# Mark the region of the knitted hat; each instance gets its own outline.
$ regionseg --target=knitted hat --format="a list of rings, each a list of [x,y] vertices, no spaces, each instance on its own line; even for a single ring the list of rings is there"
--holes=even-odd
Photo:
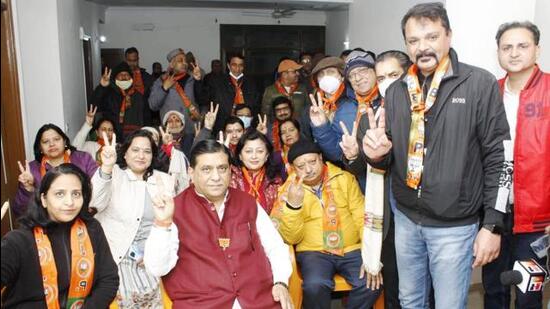
[[[319,61],[312,71],[312,75],[316,76],[317,73],[324,69],[331,67],[338,69],[338,70],[343,77],[344,75],[344,66],[345,66],[344,62],[341,58],[337,57],[329,56],[331,57],[326,57]]]
[[[180,54],[183,54],[185,57],[185,53],[184,50],[180,48],[177,48],[171,51],[167,54],[166,58],[168,61],[169,63],[175,57]]]
[[[285,71],[292,70],[298,70],[302,68],[302,65],[300,65],[294,61],[289,59],[285,60],[284,60],[279,64],[278,69],[278,73],[287,72]]]
[[[112,79],[116,79],[116,77],[119,73],[124,72],[128,72],[132,77],[132,71],[127,63],[123,61],[124,62],[119,63],[117,66],[112,69],[111,73],[111,77]]]
[[[321,150],[316,143],[310,141],[305,139],[304,139],[299,142],[293,144],[290,149],[288,153],[288,162],[293,163],[295,159],[302,155],[310,153],[316,153],[321,154]]]
[[[170,115],[174,114],[179,117],[183,125],[184,126],[185,126],[185,122],[184,115],[181,113],[175,110],[171,110],[166,113],[163,118],[162,124],[165,126],[167,125],[167,122]]]
[[[365,67],[374,68],[375,60],[371,55],[365,52],[359,51],[352,51],[348,56],[346,61],[344,73],[346,77],[347,77],[350,72],[355,68],[360,67]]]

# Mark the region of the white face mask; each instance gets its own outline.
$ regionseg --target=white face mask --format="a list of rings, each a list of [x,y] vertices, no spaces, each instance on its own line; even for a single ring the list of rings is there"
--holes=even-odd
[[[383,97],[385,97],[386,91],[391,84],[398,79],[388,79],[386,78],[385,80],[380,83],[378,83],[378,87],[380,95]]]
[[[319,83],[319,87],[325,92],[329,94],[334,94],[339,87],[341,83],[341,79],[331,76],[325,76],[320,79]]]
[[[229,74],[234,78],[237,79],[237,80],[241,78],[244,74],[242,73],[237,76],[235,76],[230,70]]]
[[[244,126],[245,129],[249,127],[250,127],[252,119],[253,119],[253,117],[243,116],[238,116],[239,119],[243,122]]]
[[[129,79],[131,80],[122,81],[124,80],[115,80],[115,84],[120,88],[124,90],[126,90],[131,87],[132,83],[133,83],[133,79]]]

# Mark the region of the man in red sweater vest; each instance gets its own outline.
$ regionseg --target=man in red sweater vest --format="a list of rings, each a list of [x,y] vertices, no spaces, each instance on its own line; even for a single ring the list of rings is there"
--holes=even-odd
[[[153,197],[153,206],[155,214],[154,224],[145,247],[144,262],[149,272],[162,278],[164,287],[173,303],[173,308],[293,308],[287,285],[292,269],[288,247],[284,243],[267,214],[256,202],[254,198],[246,193],[236,189],[228,188],[231,175],[229,150],[214,140],[205,140],[196,144],[191,151],[189,173],[193,184],[173,200],[167,195]]]
[[[496,36],[499,63],[508,75],[499,80],[499,84],[510,129],[511,143],[505,146],[506,159],[509,163],[504,170],[509,172],[501,177],[500,182],[506,184],[510,189],[510,193],[502,196],[508,203],[505,225],[501,242],[501,252],[498,259],[483,268],[483,281],[485,292],[485,308],[510,308],[510,289],[500,284],[499,279],[500,273],[512,269],[514,261],[522,261],[534,259],[544,267],[547,257],[535,253],[530,244],[544,235],[545,227],[550,227],[550,98],[550,74],[542,72],[536,63],[540,50],[539,44],[540,32],[537,26],[528,21],[505,23],[499,27]],[[522,293],[516,288],[515,308],[542,308],[542,291]]]

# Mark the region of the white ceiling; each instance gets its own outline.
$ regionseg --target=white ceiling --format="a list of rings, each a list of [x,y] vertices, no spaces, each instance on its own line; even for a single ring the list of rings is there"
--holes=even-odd
[[[88,1],[107,6],[128,6],[151,7],[183,7],[206,8],[217,8],[262,9],[273,9],[276,7],[283,9],[308,10],[315,10],[328,11],[346,9],[353,0],[334,0],[330,1],[322,0],[281,0],[277,1],[269,0],[86,0]]]

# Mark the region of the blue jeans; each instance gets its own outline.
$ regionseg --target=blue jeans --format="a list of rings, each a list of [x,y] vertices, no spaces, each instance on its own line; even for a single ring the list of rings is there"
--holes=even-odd
[[[324,308],[329,309],[331,305],[331,293],[334,288],[334,283],[333,278],[336,273],[340,274],[352,287],[348,299],[347,308],[371,308],[376,301],[380,293],[380,290],[372,290],[366,288],[366,282],[365,278],[359,280],[359,275],[362,264],[361,254],[360,250],[355,250],[345,254],[343,257],[314,251],[297,252],[296,259],[299,265],[303,280],[303,308],[308,309],[317,309]]]
[[[416,224],[406,217],[403,213],[396,209],[394,213],[395,223],[395,234],[396,254],[399,277],[399,297],[402,308],[429,308],[429,302],[430,286],[433,281],[436,308],[453,309],[466,308],[473,261],[473,245],[478,229],[477,223],[464,226],[452,227],[429,227]]]

